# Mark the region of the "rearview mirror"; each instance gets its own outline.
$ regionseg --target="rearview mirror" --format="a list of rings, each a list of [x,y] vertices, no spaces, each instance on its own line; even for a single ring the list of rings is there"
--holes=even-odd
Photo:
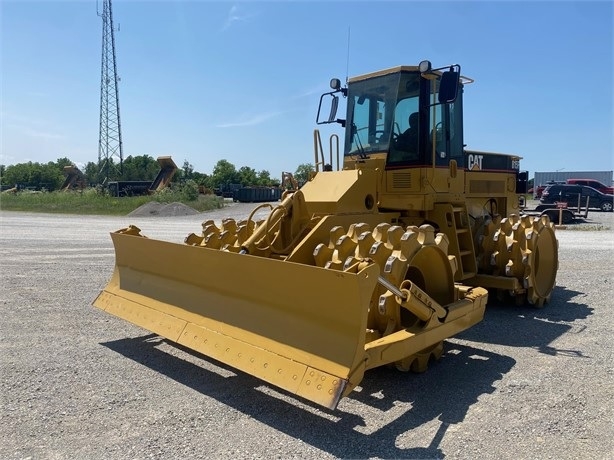
[[[339,102],[339,97],[332,93],[326,93],[321,96],[316,119],[316,124],[327,124],[335,122],[338,122],[344,125],[344,120],[339,120],[336,118]],[[322,109],[329,108],[328,112],[329,112],[328,116],[326,119],[322,113],[327,111]]]
[[[457,98],[460,81],[460,72],[455,70],[451,66],[450,70],[446,71],[442,74],[440,82],[438,100],[439,98],[439,103],[446,104],[450,104],[454,102]]]

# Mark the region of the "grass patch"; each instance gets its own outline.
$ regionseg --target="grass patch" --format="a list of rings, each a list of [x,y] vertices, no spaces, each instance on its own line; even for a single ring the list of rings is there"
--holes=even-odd
[[[180,190],[176,191],[167,190],[150,196],[114,197],[99,192],[95,189],[87,189],[81,192],[35,192],[25,191],[14,193],[1,193],[0,198],[0,210],[71,214],[96,215],[112,215],[121,216],[126,215],[141,206],[149,202],[154,201],[165,203],[180,202],[200,212],[224,207],[223,199],[214,195],[206,195],[188,196]]]

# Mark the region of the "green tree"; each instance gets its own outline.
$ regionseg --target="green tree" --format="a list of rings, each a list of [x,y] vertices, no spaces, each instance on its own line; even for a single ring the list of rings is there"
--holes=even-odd
[[[123,171],[119,180],[134,181],[153,181],[157,175],[160,169],[158,162],[152,157],[148,155],[142,155],[138,156],[129,156],[123,160]]]
[[[208,185],[210,181],[210,176],[206,174],[198,172],[193,172],[193,180],[199,185],[205,186],[207,187],[210,185]]]
[[[71,166],[74,164],[71,160],[66,157],[61,158],[57,159],[55,163],[59,170],[62,171],[63,171],[64,167],[67,166]]]
[[[303,184],[307,182],[312,172],[316,171],[312,164],[306,163],[308,164],[300,164],[297,168],[294,174],[294,178],[300,183],[298,184]]]
[[[30,168],[27,163],[21,163],[13,165],[7,165],[3,178],[3,182],[8,185],[23,184],[29,183],[30,177]]]
[[[199,194],[198,186],[194,180],[189,179],[180,185],[179,189],[180,193],[183,199],[187,201],[193,201],[198,198]]]
[[[223,184],[234,183],[239,183],[240,180],[239,175],[234,165],[226,160],[222,159],[217,162],[213,170],[212,175],[212,186],[216,188]]]
[[[192,164],[191,164],[186,160],[185,160],[181,169],[181,180],[183,181],[190,180],[194,178],[194,169]]]
[[[55,162],[49,162],[45,165],[40,165],[40,181],[38,185],[35,186],[38,188],[43,188],[49,191],[52,191],[60,188],[65,179],[63,168],[65,163],[61,163],[59,160]],[[69,165],[73,163],[68,159],[64,159]]]
[[[269,171],[266,170],[262,170],[258,172],[257,177],[257,185],[262,186],[270,186],[272,181],[271,180]]]
[[[85,167],[83,172],[86,178],[86,179],[89,184],[96,184],[98,181],[100,170],[98,164],[93,162],[88,162]]]
[[[30,187],[38,189],[45,189],[50,191],[58,189],[64,181],[63,165],[61,169],[57,162],[50,162],[43,164],[36,162],[29,162],[7,166],[3,176],[4,183],[8,185],[19,184],[26,187]]]
[[[255,170],[251,167],[243,166],[238,170],[239,179],[240,183],[244,186],[252,186],[257,185],[257,175]]]
[[[120,171],[121,169],[118,164],[116,164],[113,157],[109,157],[108,159],[103,159],[98,162],[98,176],[94,182],[101,184],[108,180],[110,181],[119,180],[121,179]]]

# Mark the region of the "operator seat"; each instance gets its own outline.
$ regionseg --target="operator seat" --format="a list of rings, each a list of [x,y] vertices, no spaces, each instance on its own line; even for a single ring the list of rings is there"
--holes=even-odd
[[[417,154],[418,152],[418,144],[419,132],[418,128],[419,120],[419,113],[414,111],[409,117],[409,127],[406,131],[399,135],[395,142],[395,148],[398,150],[402,150],[410,153]]]

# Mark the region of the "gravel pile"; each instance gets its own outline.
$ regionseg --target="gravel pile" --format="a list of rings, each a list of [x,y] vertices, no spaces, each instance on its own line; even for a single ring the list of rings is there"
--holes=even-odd
[[[127,215],[130,217],[141,217],[158,216],[162,217],[185,216],[199,214],[199,212],[188,206],[180,202],[166,203],[161,203],[153,201],[141,206]]]

